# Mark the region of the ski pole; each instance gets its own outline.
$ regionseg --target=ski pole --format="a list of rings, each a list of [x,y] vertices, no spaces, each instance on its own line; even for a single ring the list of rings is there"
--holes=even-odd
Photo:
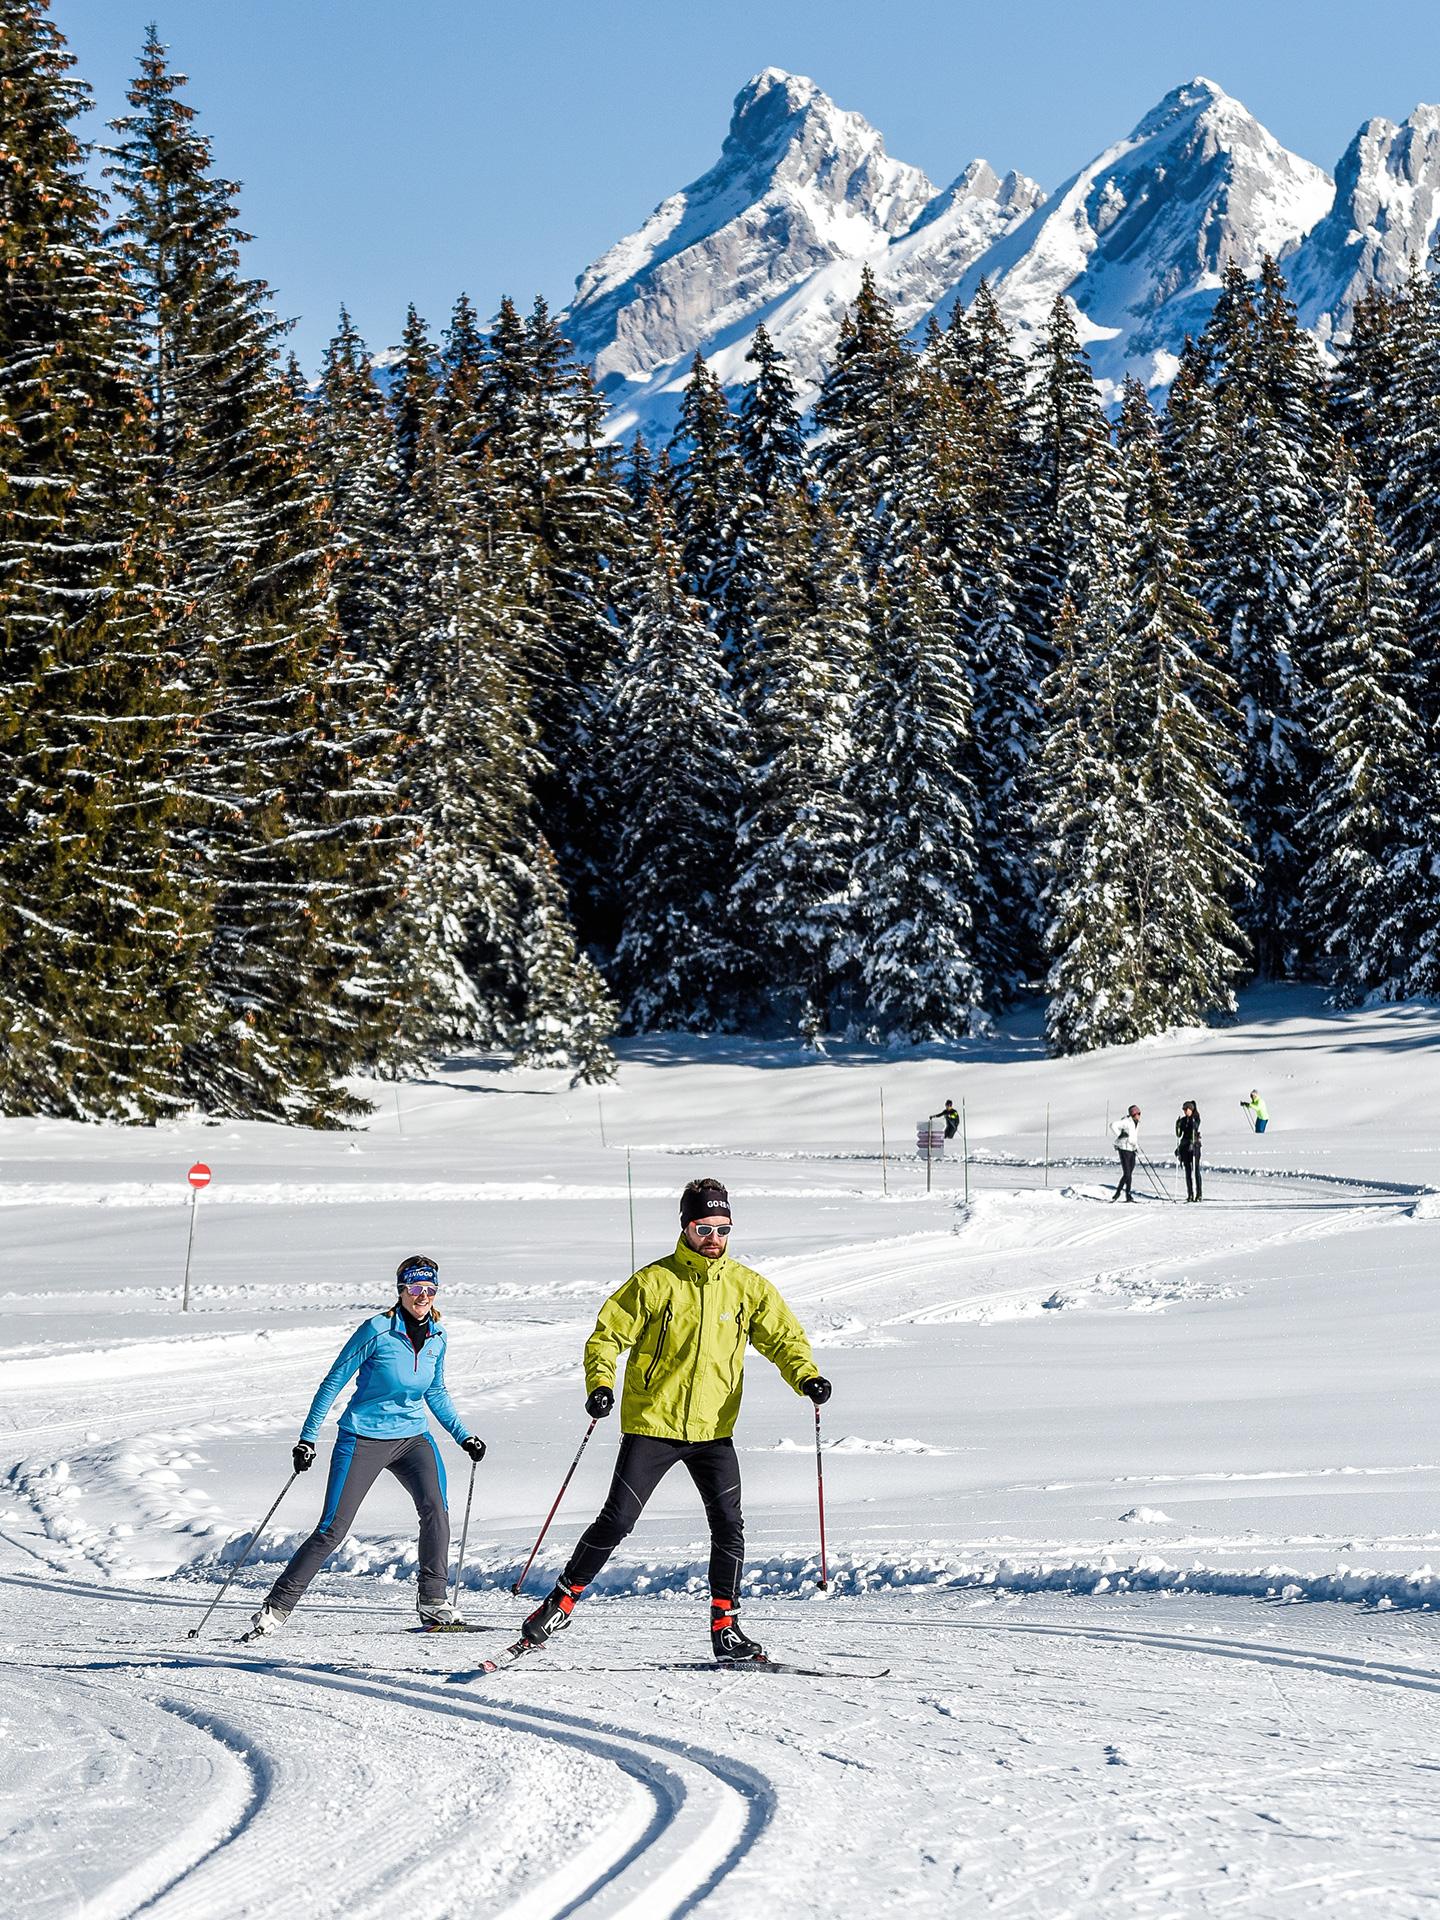
[[[454,1586],[451,1601],[452,1608],[457,1604],[467,1543],[476,1472],[478,1461],[472,1459],[459,1552],[457,1559]]]
[[[821,1590],[828,1590],[828,1570],[826,1554],[825,1521],[823,1481],[823,1466],[821,1446],[820,1409],[817,1403],[815,1411],[817,1485],[819,1520],[821,1575],[819,1585]]]
[[[188,1637],[197,1638],[214,1610],[245,1563],[260,1533],[269,1522],[289,1489],[298,1475],[298,1470],[291,1473],[271,1507],[252,1533],[225,1581],[210,1603],[200,1622],[188,1632]]]
[[[597,1423],[598,1416],[592,1418],[553,1504],[547,1516],[520,1576],[510,1589],[513,1595],[519,1594],[530,1569],[579,1463],[581,1457]]]
[[[1166,1200],[1173,1203],[1174,1197],[1165,1185],[1153,1163],[1148,1156],[1142,1152],[1140,1157],[1148,1172],[1152,1181]]]

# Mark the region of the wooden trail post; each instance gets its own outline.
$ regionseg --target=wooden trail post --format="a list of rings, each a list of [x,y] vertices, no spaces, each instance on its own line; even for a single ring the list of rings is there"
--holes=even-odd
[[[1045,1146],[1045,1176],[1044,1183],[1047,1190],[1049,1182],[1050,1147],[1050,1103],[1047,1102],[1046,1113]]]
[[[880,1111],[881,1152],[882,1178],[882,1192],[888,1195],[888,1175],[883,1085],[879,1093]]]

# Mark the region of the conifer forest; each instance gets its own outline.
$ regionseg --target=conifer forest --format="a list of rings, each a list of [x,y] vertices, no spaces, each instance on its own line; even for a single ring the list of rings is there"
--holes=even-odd
[[[614,1032],[684,1029],[943,1045],[1026,995],[1043,994],[1051,1050],[1069,1054],[1227,1015],[1248,977],[1323,978],[1338,1003],[1440,993],[1440,287],[1432,262],[1362,301],[1350,337],[1327,360],[1299,325],[1279,266],[1227,275],[1204,334],[1189,341],[1161,413],[1136,383],[1108,416],[1066,302],[1024,360],[988,291],[915,343],[866,278],[811,416],[763,328],[737,403],[697,355],[668,445],[608,441],[605,402],[544,303],[409,319],[380,369],[344,311],[315,381],[292,361],[268,286],[244,274],[240,204],[153,33],[102,154],[75,131],[89,96],[43,0],[0,0],[0,592],[3,596],[0,1109],[146,1122],[183,1109],[334,1127],[361,1110],[356,1075],[393,1075],[462,1047],[607,1078]]]

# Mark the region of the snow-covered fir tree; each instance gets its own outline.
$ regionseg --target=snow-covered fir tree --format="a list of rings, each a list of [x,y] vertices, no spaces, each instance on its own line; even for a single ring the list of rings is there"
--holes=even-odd
[[[885,518],[905,457],[906,443],[912,423],[912,379],[915,358],[902,341],[893,311],[866,266],[856,301],[843,320],[833,362],[826,374],[813,416],[820,433],[816,457],[817,471],[830,506],[855,541],[872,575],[881,565],[885,543]]]
[[[1160,448],[1158,428],[1142,388],[1127,384],[1121,441],[1130,535],[1129,628],[1124,652],[1135,677],[1127,693],[1136,705],[1132,770],[1141,818],[1133,871],[1137,974],[1133,1024],[1137,1035],[1198,1023],[1209,1013],[1234,1011],[1234,982],[1244,969],[1245,944],[1232,904],[1252,875],[1226,777],[1234,740],[1231,682],[1221,660]]]
[[[1392,1000],[1411,992],[1434,993],[1440,985],[1440,788],[1419,707],[1423,690],[1409,638],[1413,617],[1353,458],[1343,450],[1336,460],[1335,503],[1321,542],[1312,613],[1318,637],[1318,685],[1312,699],[1319,772],[1300,828],[1307,857],[1304,902],[1309,921],[1329,961],[1337,1004],[1348,1005],[1373,992]]]
[[[612,967],[626,1027],[716,1029],[734,1021],[743,978],[741,943],[731,925],[730,892],[736,869],[736,821],[742,806],[744,765],[739,743],[740,723],[719,642],[700,605],[684,588],[677,530],[657,490],[648,502],[642,577],[635,590],[634,613],[601,727],[620,824],[616,860],[623,919]]]
[[[1304,964],[1304,936],[1299,913],[1300,857],[1294,825],[1312,772],[1305,731],[1306,691],[1304,660],[1313,554],[1323,515],[1322,480],[1330,436],[1314,346],[1301,334],[1278,270],[1268,261],[1256,291],[1232,265],[1206,334],[1215,416],[1206,454],[1211,468],[1192,483],[1206,501],[1203,521],[1191,518],[1206,607],[1230,656],[1239,716],[1234,793],[1257,874],[1244,908],[1244,923],[1259,971],[1270,976]]]
[[[733,895],[737,936],[747,948],[754,1000],[813,1041],[829,1029],[840,992],[853,974],[856,854],[863,825],[849,786],[856,757],[855,707],[867,666],[868,637],[864,583],[858,556],[834,517],[803,488],[775,492],[753,527],[754,546],[764,563],[754,582],[749,670],[740,689],[749,779],[738,835],[737,873]]]
[[[102,215],[73,125],[90,101],[42,0],[10,0],[0,11],[0,145],[0,625],[4,662],[0,718],[7,773],[0,805],[0,949],[4,955],[0,1101],[8,1111],[151,1120],[183,1100],[182,1053],[191,1031],[207,907],[178,838],[185,788],[175,769],[190,717],[170,653],[152,555],[141,533],[150,514],[143,395],[136,382],[135,310],[113,256],[101,246]]]
[[[536,1066],[570,1066],[573,1070],[573,1083],[595,1084],[613,1078],[618,1064],[608,1041],[616,1025],[617,1008],[598,969],[579,949],[570,920],[568,898],[553,855],[542,838],[528,864],[528,885],[519,925],[519,943],[526,985],[524,1002],[510,1041],[518,1064]]]
[[[147,41],[109,170],[118,200],[115,238],[141,309],[148,354],[154,538],[164,546],[163,600],[195,716],[186,779],[195,801],[189,851],[209,890],[211,918],[204,1011],[184,1055],[192,1093],[217,1111],[330,1124],[357,1108],[338,1078],[375,1056],[394,1017],[394,989],[370,932],[387,907],[389,837],[395,832],[381,676],[339,644],[331,591],[334,539],[309,420],[278,353],[284,329],[269,310],[267,288],[241,275],[235,187],[212,173],[210,148],[153,33]]]
[[[914,1043],[952,1039],[970,1032],[986,994],[975,956],[976,831],[974,790],[967,774],[972,711],[969,677],[944,612],[942,596],[923,554],[892,565],[884,590],[884,626],[876,649],[875,670],[860,706],[856,727],[867,745],[852,787],[864,817],[863,842],[856,865],[858,961],[871,1020],[884,1033]]]

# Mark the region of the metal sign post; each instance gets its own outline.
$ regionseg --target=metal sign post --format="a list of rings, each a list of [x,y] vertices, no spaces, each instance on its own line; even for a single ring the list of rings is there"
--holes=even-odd
[[[189,1169],[187,1177],[192,1190],[192,1198],[182,1294],[182,1310],[189,1311],[190,1299],[190,1277],[197,1205],[199,1192],[210,1183],[212,1176],[208,1165],[198,1162]]]

